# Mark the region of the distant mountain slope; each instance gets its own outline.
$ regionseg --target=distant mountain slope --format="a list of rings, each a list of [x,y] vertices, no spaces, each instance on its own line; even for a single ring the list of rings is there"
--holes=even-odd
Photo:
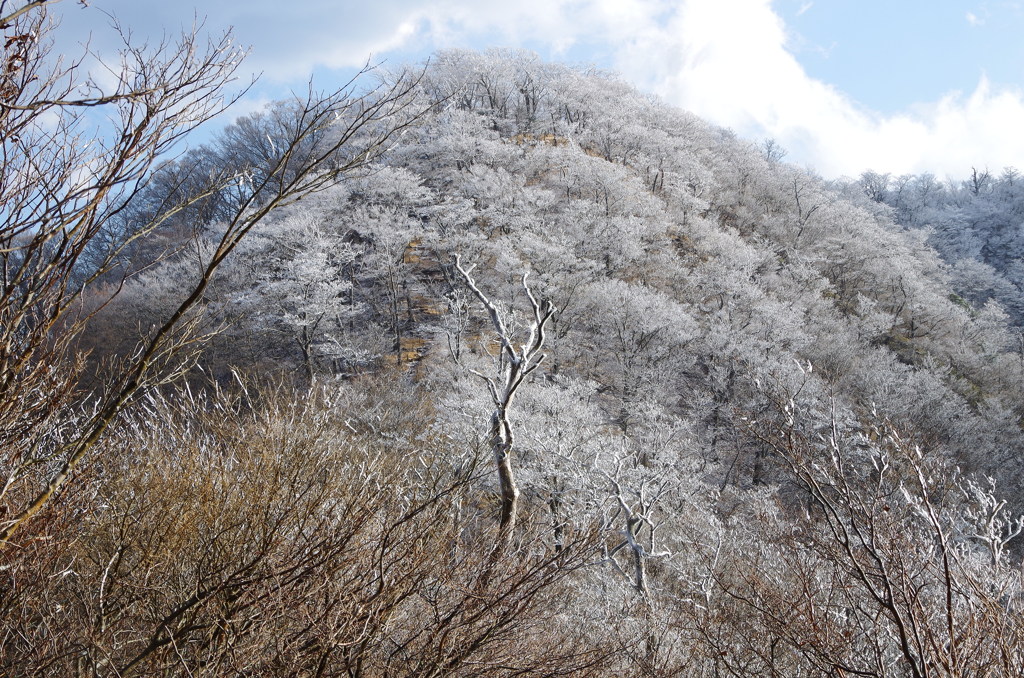
[[[952,285],[962,297],[978,309],[993,299],[1006,311],[1016,326],[1024,325],[1024,183],[1016,169],[1007,168],[999,176],[974,168],[969,179],[959,182],[951,180],[941,182],[930,174],[894,177],[866,171],[856,185],[870,199],[891,209],[892,218],[900,225],[926,231],[928,241],[949,265]]]
[[[385,166],[288,210],[250,239],[221,284],[210,310],[233,323],[215,359],[222,364],[266,363],[303,369],[308,375],[372,371],[387,363],[417,362],[426,374],[447,362],[449,344],[471,350],[487,329],[451,272],[454,253],[473,263],[485,288],[512,308],[524,302],[518,279],[529,270],[533,287],[560,309],[550,341],[549,375],[594,384],[606,416],[625,430],[654,407],[686,422],[700,439],[701,454],[717,459],[747,455],[725,436],[736,414],[759,408],[756,384],[830,396],[855,418],[873,409],[935,444],[959,464],[1017,477],[1021,467],[1022,363],[1019,348],[997,309],[969,309],[955,293],[939,257],[921,238],[894,225],[885,211],[851,199],[812,175],[688,114],[648,98],[610,76],[542,62],[530,53],[448,51],[434,57],[421,78],[421,98],[434,112],[390,150]],[[122,301],[140,300],[129,318],[160,307],[152,299],[167,268],[139,278]]]

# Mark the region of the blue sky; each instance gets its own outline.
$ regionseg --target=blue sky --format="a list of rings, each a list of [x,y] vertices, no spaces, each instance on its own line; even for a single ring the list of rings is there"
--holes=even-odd
[[[141,36],[192,24],[194,14],[205,17],[210,30],[232,26],[237,40],[253,48],[245,66],[264,75],[239,112],[304,87],[312,72],[320,89],[338,84],[369,57],[392,64],[421,61],[441,47],[527,47],[547,59],[587,63],[614,70],[641,89],[754,140],[774,138],[790,151],[787,160],[807,165],[826,176],[855,176],[868,168],[891,173],[931,172],[939,176],[964,177],[973,166],[997,171],[1007,166],[1024,167],[1024,2],[998,0],[522,0],[483,4],[478,0],[215,0],[199,6],[151,0],[89,0],[88,7],[66,0],[53,9],[61,18],[64,44],[91,34],[93,48],[102,52],[110,42],[104,11],[117,16]]]

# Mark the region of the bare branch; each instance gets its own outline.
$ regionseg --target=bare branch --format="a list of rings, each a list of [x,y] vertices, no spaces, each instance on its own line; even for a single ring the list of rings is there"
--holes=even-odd
[[[496,555],[502,553],[511,545],[516,521],[519,493],[511,460],[514,438],[514,434],[509,417],[509,409],[516,393],[526,377],[539,366],[544,357],[540,352],[544,341],[544,328],[555,312],[553,304],[546,299],[539,305],[527,284],[527,275],[522,276],[522,284],[530,301],[534,320],[531,326],[528,341],[517,350],[514,346],[512,336],[500,310],[479,287],[471,274],[474,267],[464,268],[457,253],[454,258],[454,265],[461,278],[485,308],[500,342],[506,360],[499,363],[496,377],[485,377],[494,407],[490,424],[489,442],[496,463],[501,491],[501,506],[498,537],[495,550]]]
[[[219,267],[250,230],[275,209],[326,188],[375,159],[422,114],[410,102],[418,78],[409,74],[357,96],[352,82],[331,94],[313,93],[292,103],[279,145],[262,166],[246,165],[208,177],[208,183],[154,214],[93,261],[86,256],[158,161],[186,134],[239,97],[222,96],[242,57],[227,34],[203,46],[196,28],[175,43],[165,41],[154,50],[134,46],[122,28],[125,47],[115,92],[82,98],[69,95],[75,90],[74,68],[61,70],[33,41],[8,71],[18,77],[0,95],[0,244],[0,444],[4,474],[0,544],[10,543],[13,534],[53,499],[130,401],[141,391],[181,374],[195,347],[210,335],[199,332],[202,300]],[[198,280],[167,319],[152,330],[138,351],[99,379],[106,386],[91,414],[69,435],[61,423],[83,368],[73,346],[96,310],[84,307],[84,295],[129,244],[146,237],[173,215],[206,196],[216,194],[259,174],[252,189],[240,195]],[[81,107],[108,108],[114,128],[107,141],[82,142],[77,130],[85,124]],[[33,3],[17,13],[17,21],[32,21],[33,30],[44,30],[41,16],[29,17],[28,10],[46,3]],[[57,127],[37,124],[42,115],[56,115]]]

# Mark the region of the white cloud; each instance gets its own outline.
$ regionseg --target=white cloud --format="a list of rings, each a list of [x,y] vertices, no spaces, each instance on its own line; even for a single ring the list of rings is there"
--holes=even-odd
[[[1024,152],[1024,94],[1020,90],[993,87],[984,77],[969,97],[957,92],[941,94],[936,102],[888,117],[865,109],[836,88],[809,76],[787,47],[787,30],[768,0],[736,0],[727,4],[712,0],[690,0],[679,5],[672,18],[641,44],[624,44],[617,47],[618,66],[628,79],[656,92],[669,101],[750,138],[773,137],[791,151],[790,159],[798,160],[829,176],[856,175],[868,168],[896,173],[929,171],[939,175],[961,176],[972,166],[987,166],[995,169],[1021,162]]]
[[[985,21],[972,12],[968,11],[966,14],[966,19],[968,23],[972,26],[979,26],[984,25]]]
[[[380,57],[395,49],[426,54],[441,47],[491,44],[505,46],[540,45],[557,54],[575,46],[591,49],[638,86],[752,139],[772,137],[790,150],[790,159],[802,161],[826,175],[857,174],[867,168],[893,172],[928,171],[959,176],[972,165],[996,168],[1023,161],[1024,153],[1024,93],[994,86],[983,78],[971,94],[936,92],[935,101],[889,117],[865,109],[835,87],[810,77],[787,46],[791,37],[769,0],[524,0],[483,4],[476,0],[378,0],[373,3],[338,3],[333,0],[294,0],[283,13],[277,0],[227,0],[206,5],[210,26],[234,24],[239,41],[255,45],[248,66],[266,72],[262,90],[277,83],[302,82],[315,67],[360,67],[370,54]],[[92,4],[124,19],[126,25],[157,36],[162,28],[191,23],[192,10],[177,3],[140,3],[136,0],[92,0]],[[78,31],[85,12],[69,4],[67,12]],[[814,3],[805,1],[798,12],[807,12]],[[979,15],[968,13],[968,21],[982,21]]]

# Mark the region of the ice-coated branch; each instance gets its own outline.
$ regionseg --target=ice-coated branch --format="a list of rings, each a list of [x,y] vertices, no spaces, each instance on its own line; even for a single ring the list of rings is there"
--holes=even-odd
[[[474,267],[463,268],[460,257],[456,254],[454,262],[455,268],[466,285],[482,304],[487,312],[500,342],[505,361],[499,364],[495,377],[477,374],[485,379],[494,407],[490,423],[489,441],[498,472],[501,496],[501,506],[496,552],[502,552],[511,542],[516,521],[519,494],[510,457],[514,441],[514,433],[509,417],[509,409],[516,392],[526,377],[539,366],[544,357],[541,351],[545,337],[544,327],[555,313],[555,306],[547,299],[538,302],[527,284],[527,274],[523,276],[522,283],[532,307],[533,320],[527,342],[517,349],[500,310],[479,287],[471,274]]]

